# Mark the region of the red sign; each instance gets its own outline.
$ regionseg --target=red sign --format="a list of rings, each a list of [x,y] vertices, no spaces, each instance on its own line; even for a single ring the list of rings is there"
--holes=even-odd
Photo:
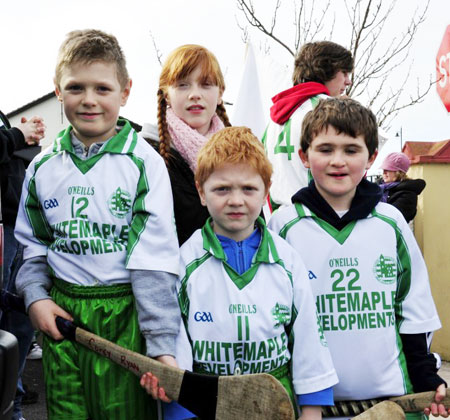
[[[450,112],[450,25],[448,25],[446,29],[440,46],[437,55],[436,59],[437,83],[437,91],[448,112]]]

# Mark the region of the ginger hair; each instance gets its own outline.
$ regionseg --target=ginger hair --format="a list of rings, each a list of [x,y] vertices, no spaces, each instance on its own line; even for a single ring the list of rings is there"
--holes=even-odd
[[[341,71],[349,73],[353,71],[354,63],[351,52],[340,45],[330,41],[321,41],[304,44],[295,57],[295,64],[292,79],[294,85],[305,82],[316,82],[324,84],[334,78],[338,71]]]
[[[55,85],[59,87],[63,71],[67,68],[79,63],[90,64],[98,61],[115,64],[118,80],[122,89],[124,89],[129,80],[129,76],[126,65],[126,60],[123,52],[117,40],[114,36],[99,30],[93,29],[87,29],[85,30],[76,30],[68,33],[58,52],[57,62],[55,72],[54,81]]]
[[[362,135],[369,152],[369,157],[373,156],[378,147],[378,127],[375,115],[367,108],[355,100],[348,98],[328,98],[319,101],[318,105],[313,110],[308,112],[303,119],[302,126],[300,144],[302,150],[305,154],[315,137],[330,126],[334,127],[338,134],[343,133],[354,138]]]
[[[195,180],[201,188],[213,172],[224,165],[229,164],[245,164],[256,170],[263,180],[266,190],[269,189],[273,170],[271,164],[266,155],[262,144],[249,128],[245,127],[226,127],[213,135],[209,141],[200,149],[197,160],[197,169],[195,175]]]
[[[176,48],[167,58],[162,68],[159,80],[159,86],[157,94],[157,117],[160,142],[159,147],[159,151],[167,165],[170,154],[170,137],[166,120],[166,116],[168,88],[173,85],[178,81],[186,77],[198,67],[196,66],[201,66],[201,78],[206,80],[218,86],[221,94],[225,91],[225,81],[218,62],[215,56],[207,49],[199,45],[188,44]],[[217,115],[227,127],[231,125],[224,106],[222,103],[217,106],[216,111]]]

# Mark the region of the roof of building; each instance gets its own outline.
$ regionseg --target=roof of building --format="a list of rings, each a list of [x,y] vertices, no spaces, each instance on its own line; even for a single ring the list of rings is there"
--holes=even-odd
[[[423,163],[450,163],[450,140],[443,140],[445,141],[433,142],[406,142],[403,151],[410,159],[412,164]]]
[[[19,108],[8,113],[6,117],[11,118],[19,114],[21,114],[32,107],[40,104],[55,96],[55,93],[56,92],[52,91],[24,105]]]

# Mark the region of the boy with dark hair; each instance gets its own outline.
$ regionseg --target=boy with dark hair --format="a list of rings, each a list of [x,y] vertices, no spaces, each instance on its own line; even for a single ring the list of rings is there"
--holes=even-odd
[[[181,367],[197,372],[224,375],[259,373],[269,373],[279,379],[293,399],[302,406],[302,419],[321,419],[320,405],[333,405],[331,388],[337,381],[325,340],[319,328],[307,274],[299,256],[284,240],[269,231],[259,216],[268,192],[272,169],[261,144],[247,127],[230,127],[217,132],[200,150],[195,178],[202,204],[207,207],[211,217],[201,230],[197,230],[181,248],[179,299],[183,322],[177,344],[177,361]],[[145,375],[141,383],[155,397],[162,397],[151,375]],[[169,418],[187,418],[180,415]]]
[[[295,139],[299,139],[302,121],[306,113],[315,107],[320,99],[329,96],[336,97],[342,95],[350,84],[350,74],[353,70],[353,59],[350,51],[335,43],[328,41],[305,43],[298,53],[295,59],[295,66],[293,74],[293,87],[278,94],[272,98],[273,103],[270,114],[271,118],[262,140],[269,158],[274,167],[274,174],[270,191],[271,208],[275,209],[282,205],[290,205],[292,195],[308,183],[308,171],[302,165],[298,155],[298,143]]]
[[[45,333],[43,361],[49,419],[156,419],[156,407],[140,387],[134,376],[109,360],[69,340],[63,340],[55,324],[56,315],[72,320],[78,325],[129,349],[155,357],[162,362],[175,365],[173,358],[180,317],[175,288],[179,252],[173,220],[173,205],[169,179],[163,160],[132,128],[129,121],[118,119],[120,108],[126,104],[131,86],[123,53],[115,37],[96,30],[71,31],[60,48],[55,78],[55,92],[71,125],[59,134],[53,145],[36,157],[27,170],[16,228],[16,236],[25,246],[25,262],[18,276],[17,289],[24,296],[26,307],[35,326]]]
[[[353,100],[332,98],[321,101],[316,108],[305,116],[302,129],[300,158],[311,171],[313,178],[308,187],[302,189],[293,196],[293,205],[279,211],[271,218],[269,226],[284,238],[298,251],[305,262],[320,318],[340,381],[334,388],[335,400],[360,400],[393,396],[438,389],[437,401],[445,394],[444,381],[436,374],[436,359],[427,349],[426,333],[441,327],[431,293],[425,263],[411,231],[399,211],[392,206],[380,202],[381,192],[378,186],[364,179],[364,175],[376,158],[378,141],[376,119],[372,112]],[[423,418],[419,412],[406,418]],[[441,404],[438,409],[445,414],[445,409]]]

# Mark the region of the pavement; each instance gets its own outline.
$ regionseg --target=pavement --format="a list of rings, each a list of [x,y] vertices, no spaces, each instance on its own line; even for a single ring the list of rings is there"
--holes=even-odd
[[[30,389],[39,393],[38,403],[23,406],[23,415],[26,420],[47,420],[47,412],[45,402],[45,392],[43,379],[42,362],[41,360],[27,360],[26,366],[23,375],[23,380],[25,384],[27,384]],[[443,361],[442,367],[439,372],[440,376],[444,378],[450,386],[450,362]],[[443,417],[436,418],[431,416],[431,419],[443,419]]]

